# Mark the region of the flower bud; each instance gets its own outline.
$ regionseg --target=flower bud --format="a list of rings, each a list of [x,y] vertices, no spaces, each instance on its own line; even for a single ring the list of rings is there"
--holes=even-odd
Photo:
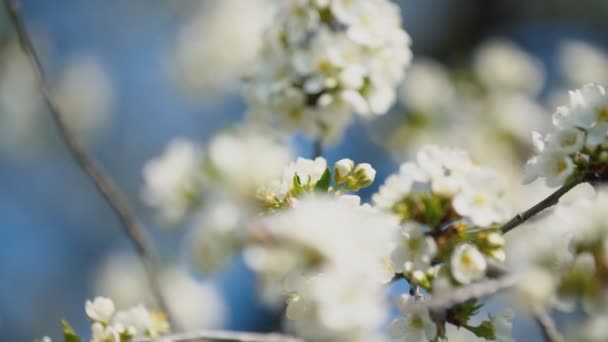
[[[356,166],[353,171],[353,174],[359,188],[365,187],[373,183],[376,174],[376,170],[372,168],[371,164],[365,163],[361,163]]]
[[[335,163],[334,168],[334,179],[336,183],[341,183],[346,177],[350,175],[353,170],[355,166],[354,161],[350,159],[344,158],[346,159],[342,159]]]

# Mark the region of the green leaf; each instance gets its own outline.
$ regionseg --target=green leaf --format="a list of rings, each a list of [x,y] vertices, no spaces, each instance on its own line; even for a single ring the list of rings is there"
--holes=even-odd
[[[462,326],[466,326],[470,318],[476,315],[484,304],[478,304],[476,299],[472,299],[460,304],[455,306],[451,308],[455,320]]]
[[[315,187],[315,191],[327,192],[330,186],[331,182],[331,172],[329,168],[326,168],[324,172],[318,182],[316,183]]]
[[[478,326],[464,326],[464,329],[465,328],[473,333],[478,337],[485,338],[483,339],[490,340],[494,340],[496,339],[495,335],[491,321],[487,320],[485,320]]]
[[[64,338],[64,342],[81,342],[81,340],[79,336],[78,336],[70,325],[65,319],[61,321]]]

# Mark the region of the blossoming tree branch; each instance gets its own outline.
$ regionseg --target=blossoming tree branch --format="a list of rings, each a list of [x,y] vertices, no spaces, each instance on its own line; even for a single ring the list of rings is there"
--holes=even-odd
[[[157,212],[159,221],[171,228],[187,223],[196,228],[187,248],[194,263],[202,272],[215,273],[240,254],[256,276],[259,299],[270,307],[285,310],[284,333],[264,334],[225,331],[171,332],[167,309],[158,290],[160,311],[140,305],[118,311],[110,298],[100,297],[85,301],[85,314],[91,322],[90,342],[234,340],[241,341],[450,341],[454,328],[469,331],[471,338],[492,341],[511,341],[513,311],[487,312],[483,300],[502,292],[515,299],[507,303],[535,318],[547,340],[602,341],[608,296],[608,193],[599,186],[608,176],[608,95],[604,87],[591,83],[569,93],[569,102],[554,111],[551,130],[545,135],[532,131],[534,154],[522,169],[525,184],[542,177],[549,188],[559,188],[543,200],[516,215],[509,202],[510,187],[500,171],[479,163],[464,149],[426,144],[384,181],[367,204],[357,193],[375,182],[376,170],[368,163],[345,158],[331,164],[322,156],[322,146],[340,141],[346,128],[356,117],[371,120],[386,113],[394,105],[397,90],[412,59],[410,36],[403,30],[399,6],[388,0],[286,0],[276,4],[276,16],[264,33],[256,69],[244,76],[245,97],[249,106],[245,122],[235,128],[217,133],[204,145],[180,137],[170,142],[163,154],[144,164],[143,200]],[[107,190],[108,178],[94,166],[94,161],[82,147],[57,109],[53,110],[68,146],[120,216],[147,266],[152,285],[156,287],[154,259],[144,231],[119,193]],[[509,254],[505,240],[529,220],[540,229],[537,238],[551,241],[544,246],[534,246],[534,252]],[[7,1],[25,48],[40,72],[43,92],[52,106],[42,68],[17,10]],[[316,141],[314,158],[295,157],[286,140],[296,131]],[[549,314],[554,310],[579,310],[579,317],[566,327],[556,327]],[[594,194],[567,202],[559,199],[585,182],[597,188]],[[395,282],[406,282],[410,290],[394,298],[386,290]],[[64,341],[81,341],[81,336],[63,321]],[[515,266],[508,261],[518,257],[525,260]],[[396,318],[388,316],[392,308],[400,312]]]

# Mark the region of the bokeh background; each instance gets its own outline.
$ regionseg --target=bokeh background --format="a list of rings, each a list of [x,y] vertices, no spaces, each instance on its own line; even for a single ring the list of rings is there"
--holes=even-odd
[[[131,0],[127,1],[21,0],[22,13],[51,80],[53,94],[82,139],[126,194],[151,232],[162,259],[165,290],[184,326],[255,330],[276,330],[280,325],[280,313],[263,307],[256,299],[252,276],[238,259],[222,272],[211,276],[192,269],[184,243],[189,237],[188,228],[165,230],[141,200],[142,168],[146,161],[159,154],[174,136],[190,137],[204,144],[214,132],[230,127],[243,118],[246,107],[240,95],[239,80],[254,62],[261,31],[272,16],[272,0]],[[563,101],[565,90],[589,81],[608,84],[608,0],[401,0],[405,27],[412,37],[415,61],[394,111],[375,121],[353,123],[339,144],[324,149],[330,163],[344,157],[369,162],[378,169],[377,183],[363,193],[368,196],[419,144],[430,140],[470,148],[478,161],[490,164],[510,174],[514,185],[519,183],[518,172],[529,152],[528,133],[534,129],[543,130],[555,105]],[[111,210],[69,156],[56,131],[41,100],[30,65],[20,51],[6,12],[0,10],[0,244],[0,341],[30,341],[43,335],[60,336],[59,320],[66,317],[78,331],[88,334],[83,301],[98,294],[112,295],[120,305],[149,300],[140,265]],[[519,314],[514,321],[514,336],[519,342],[540,339],[535,326]],[[516,88],[488,89],[483,77],[503,74],[514,76]],[[311,141],[295,136],[293,145],[302,156],[312,155]],[[544,188],[523,199],[514,195],[515,207],[522,207],[542,195]],[[481,60],[491,60],[489,73]],[[503,306],[498,298],[489,307]],[[394,291],[404,290],[401,284]]]

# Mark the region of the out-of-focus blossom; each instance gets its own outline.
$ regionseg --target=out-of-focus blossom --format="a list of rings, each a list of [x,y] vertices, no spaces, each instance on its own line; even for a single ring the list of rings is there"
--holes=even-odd
[[[524,51],[513,42],[503,39],[495,39],[487,41],[477,50],[474,61],[474,68],[476,75],[483,83],[487,87],[492,90],[521,92],[526,94],[535,95],[542,89],[545,75],[542,63],[538,59]]]
[[[437,113],[442,113],[450,110],[456,95],[454,86],[445,67],[439,63],[431,59],[420,58],[422,59],[415,59],[404,80],[400,90],[400,101],[410,110],[428,115],[433,115]]]
[[[77,130],[78,136],[93,138],[108,126],[112,114],[114,98],[112,85],[107,73],[97,59],[92,56],[78,56],[69,60],[65,71],[61,74],[56,86],[53,90],[53,98],[57,102],[62,115],[69,125]]]
[[[354,341],[365,341],[365,337],[378,333],[384,317],[385,304],[380,291],[385,280],[382,261],[398,228],[396,220],[391,216],[376,211],[369,207],[336,198],[320,196],[311,196],[299,200],[296,206],[265,218],[259,223],[259,229],[273,241],[280,241],[279,244],[265,244],[263,240],[248,247],[245,252],[245,259],[251,267],[270,283],[282,284],[282,294],[291,294],[288,306],[288,318],[295,321],[288,324],[301,336],[316,340],[336,339],[340,336],[349,336]]]
[[[214,284],[208,282],[196,280],[184,270],[180,270],[176,265],[161,270],[159,277],[162,288],[173,317],[180,326],[191,330],[207,328],[218,328],[224,326],[227,319],[227,308],[219,291]],[[102,264],[92,280],[96,292],[112,298],[118,307],[131,307],[143,302],[150,303],[154,301],[149,289],[149,282],[141,263],[135,256],[121,253],[116,254],[110,254]]]
[[[147,162],[143,168],[144,186],[142,193],[143,200],[149,205],[159,211],[160,217],[173,224],[179,222],[188,211],[199,194],[202,156],[198,148],[194,143],[182,138],[177,138],[171,141],[162,155]]]
[[[276,1],[270,0],[250,0],[246,1],[232,0],[210,0],[202,3],[199,9],[178,33],[174,54],[168,64],[172,67],[171,71],[178,84],[194,99],[210,100],[220,98],[238,92],[241,80],[255,62],[261,43],[262,32],[270,24]]]
[[[393,340],[407,342],[411,341],[420,342],[426,342],[434,340],[437,336],[437,328],[430,316],[429,310],[421,303],[417,303],[413,297],[407,295],[403,295],[399,298],[398,307],[403,317],[398,318],[391,323],[389,329],[390,334]]]
[[[567,83],[566,86],[576,87],[580,87],[587,83],[594,82],[604,84],[608,83],[608,54],[599,48],[587,42],[578,40],[573,40],[569,39],[561,42],[558,52],[558,59],[561,73]]]

